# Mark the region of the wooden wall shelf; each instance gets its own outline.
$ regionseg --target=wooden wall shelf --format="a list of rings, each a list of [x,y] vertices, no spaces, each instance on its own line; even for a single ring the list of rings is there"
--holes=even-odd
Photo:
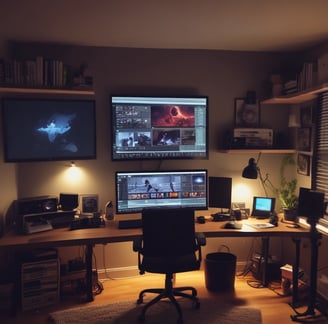
[[[54,94],[58,95],[62,94],[75,95],[95,95],[95,91],[91,90],[68,89],[55,89],[35,88],[29,88],[9,87],[0,87],[0,93],[6,93],[27,94]]]
[[[293,94],[266,99],[261,101],[262,104],[298,104],[312,100],[316,99],[318,95],[319,94],[323,92],[328,91],[328,83],[326,83],[319,86],[314,87],[310,89],[299,92]]]
[[[222,149],[218,150],[219,153],[240,154],[248,154],[246,153],[254,154],[258,153],[269,154],[291,154],[296,153],[296,150],[294,149],[225,149],[226,150]]]

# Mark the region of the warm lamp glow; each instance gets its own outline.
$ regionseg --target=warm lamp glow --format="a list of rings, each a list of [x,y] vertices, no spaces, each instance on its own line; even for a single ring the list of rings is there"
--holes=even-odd
[[[233,201],[245,201],[245,197],[252,197],[253,195],[252,191],[249,186],[242,183],[238,183],[235,185],[233,185],[232,191]]]

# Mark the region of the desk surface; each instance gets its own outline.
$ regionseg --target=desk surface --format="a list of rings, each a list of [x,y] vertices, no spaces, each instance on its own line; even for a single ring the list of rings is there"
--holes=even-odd
[[[115,242],[122,242],[131,241],[141,234],[141,229],[118,229],[116,221],[108,221],[105,228],[86,229],[70,230],[66,228],[62,228],[28,235],[19,235],[14,231],[5,234],[0,240],[0,248],[39,248],[93,244],[103,244]],[[226,222],[216,222],[208,221],[204,224],[200,224],[196,223],[196,231],[204,233],[206,237],[283,237],[305,237],[310,236],[309,230],[304,228],[291,228],[279,221],[279,226],[265,229],[256,229],[246,224],[249,223],[259,223],[259,220],[248,219],[241,221],[243,225],[242,229],[224,229],[223,227]]]

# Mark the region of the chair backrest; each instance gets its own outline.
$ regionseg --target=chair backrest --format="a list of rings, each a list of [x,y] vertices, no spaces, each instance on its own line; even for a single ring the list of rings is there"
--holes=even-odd
[[[185,254],[194,253],[196,248],[195,233],[194,211],[190,209],[176,209],[165,208],[161,209],[145,209],[142,213],[143,246],[143,254],[146,256],[154,256],[163,257],[185,255]]]

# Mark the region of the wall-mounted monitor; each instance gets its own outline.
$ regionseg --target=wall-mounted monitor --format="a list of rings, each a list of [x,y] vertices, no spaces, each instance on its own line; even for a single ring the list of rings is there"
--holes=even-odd
[[[61,100],[39,99],[7,98],[2,98],[2,111],[4,150],[4,156],[5,162],[51,161],[62,160],[96,159],[96,133],[95,104],[95,100]]]
[[[195,210],[207,209],[207,170],[182,170],[177,171],[151,171],[147,172],[141,171],[134,172],[130,171],[126,172],[116,172],[116,210],[117,214],[139,213],[145,208],[191,208]]]
[[[168,159],[204,159],[208,158],[208,97],[147,97],[125,96],[111,96],[112,120],[112,160]]]

